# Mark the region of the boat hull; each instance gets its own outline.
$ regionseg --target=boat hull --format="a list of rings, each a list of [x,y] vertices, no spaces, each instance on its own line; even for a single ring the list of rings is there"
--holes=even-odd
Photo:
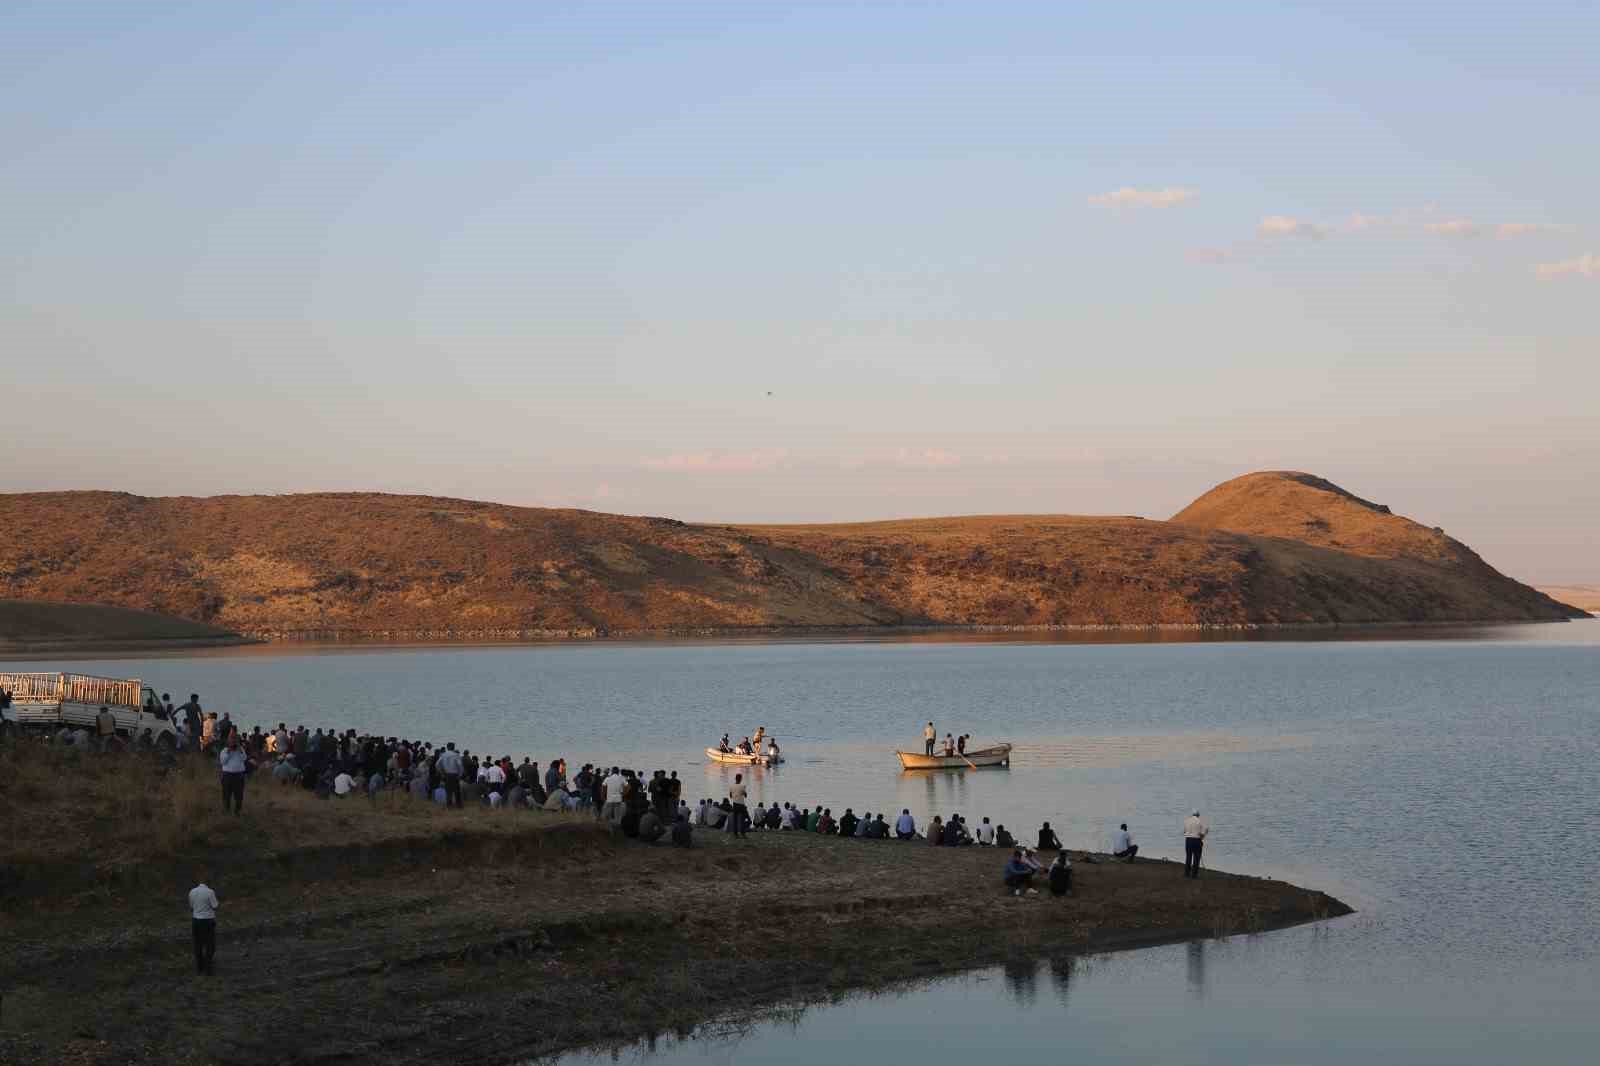
[[[781,755],[775,758],[765,754],[751,755],[734,752],[723,752],[717,748],[705,748],[707,757],[714,762],[753,766],[768,766],[780,764],[784,761]]]
[[[964,755],[946,756],[939,754],[931,756],[920,753],[897,751],[896,754],[904,770],[940,770],[953,769],[962,770],[974,767],[1008,767],[1012,744],[1003,744],[989,748],[970,751]]]

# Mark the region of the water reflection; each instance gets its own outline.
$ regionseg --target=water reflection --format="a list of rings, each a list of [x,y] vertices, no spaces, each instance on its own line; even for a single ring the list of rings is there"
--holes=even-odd
[[[1190,941],[1186,946],[1187,982],[1190,997],[1197,1000],[1204,999],[1206,990],[1206,958],[1207,942],[1202,940]]]
[[[1063,1008],[1069,1006],[1072,978],[1079,962],[1075,956],[1056,956],[1049,960],[1052,983],[1057,998]]]
[[[1037,983],[1040,964],[1037,960],[1013,960],[1005,963],[1002,968],[1006,986],[1013,1000],[1020,1006],[1032,1006],[1037,994]]]

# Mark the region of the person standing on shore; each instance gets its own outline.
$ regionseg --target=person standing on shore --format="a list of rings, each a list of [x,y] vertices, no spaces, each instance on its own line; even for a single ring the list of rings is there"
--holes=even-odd
[[[937,731],[932,721],[929,721],[924,731],[925,745],[925,754],[931,757],[934,753],[935,745],[937,737]]]
[[[1204,842],[1209,832],[1209,827],[1202,821],[1199,810],[1195,810],[1184,822],[1185,850],[1185,878],[1199,879]]]
[[[246,773],[248,769],[247,754],[240,745],[237,732],[229,733],[225,746],[219,754],[219,766],[224,812],[228,812],[232,803],[232,814],[239,815],[242,811]]]
[[[456,751],[454,742],[446,744],[446,750],[438,756],[436,764],[438,769],[443,776],[442,786],[445,791],[447,806],[461,808],[463,804],[461,790],[461,784],[464,768],[462,756]]]
[[[209,976],[213,973],[213,961],[216,943],[215,934],[217,899],[215,892],[205,883],[206,871],[202,868],[197,871],[197,883],[188,894],[192,917],[191,929],[197,974]]]
[[[733,807],[732,814],[733,823],[732,830],[736,837],[747,837],[749,818],[747,803],[748,799],[748,788],[743,784],[743,774],[736,774],[735,782],[729,795]]]

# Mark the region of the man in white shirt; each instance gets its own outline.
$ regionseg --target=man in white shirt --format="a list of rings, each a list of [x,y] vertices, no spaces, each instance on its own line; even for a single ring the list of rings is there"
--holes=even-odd
[[[1185,877],[1198,879],[1204,842],[1209,832],[1209,828],[1201,819],[1199,810],[1195,810],[1184,822],[1185,850]]]
[[[462,806],[461,783],[464,766],[463,758],[455,749],[455,743],[447,743],[446,749],[437,756],[436,767],[443,776],[442,786],[445,790],[447,806],[453,806],[458,808]]]
[[[1131,864],[1138,852],[1138,847],[1132,840],[1131,834],[1126,823],[1122,823],[1119,830],[1113,833],[1112,857],[1124,859]]]
[[[925,744],[925,754],[929,756],[933,756],[937,734],[934,724],[931,720],[925,728],[924,734]]]
[[[342,770],[335,777],[333,783],[333,791],[335,796],[341,798],[348,796],[353,789],[354,784],[353,780],[347,772]]]
[[[237,732],[230,732],[226,739],[226,744],[219,754],[219,766],[224,812],[229,811],[231,802],[232,813],[237,816],[241,813],[248,762],[247,755],[240,744]]]
[[[218,901],[215,893],[205,882],[205,870],[197,871],[197,885],[187,894],[192,916],[192,937],[198,975],[211,975],[213,971],[213,960],[215,952],[215,923]]]
[[[978,843],[982,846],[992,846],[994,843],[994,829],[989,818],[984,817],[977,831],[977,837]]]
[[[603,819],[613,827],[619,827],[625,810],[623,799],[626,780],[617,767],[613,767],[603,782],[605,793],[604,805],[601,812]]]
[[[732,806],[732,832],[737,837],[747,836],[749,817],[747,802],[748,798],[748,789],[743,783],[742,774],[736,774],[735,782],[730,791],[729,796]]]
[[[902,814],[897,818],[895,829],[897,838],[903,840],[914,839],[916,832],[915,819],[910,814],[908,809],[903,809]]]

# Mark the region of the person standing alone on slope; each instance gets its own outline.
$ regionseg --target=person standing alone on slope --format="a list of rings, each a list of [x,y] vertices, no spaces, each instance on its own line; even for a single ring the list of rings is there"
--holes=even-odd
[[[1198,879],[1204,842],[1210,828],[1201,820],[1200,811],[1196,810],[1184,821],[1185,851],[1185,878]]]
[[[188,898],[192,916],[192,938],[198,975],[212,975],[216,941],[215,936],[216,912],[218,901],[215,892],[205,883],[206,871],[200,868],[197,872],[197,884],[189,891]]]

